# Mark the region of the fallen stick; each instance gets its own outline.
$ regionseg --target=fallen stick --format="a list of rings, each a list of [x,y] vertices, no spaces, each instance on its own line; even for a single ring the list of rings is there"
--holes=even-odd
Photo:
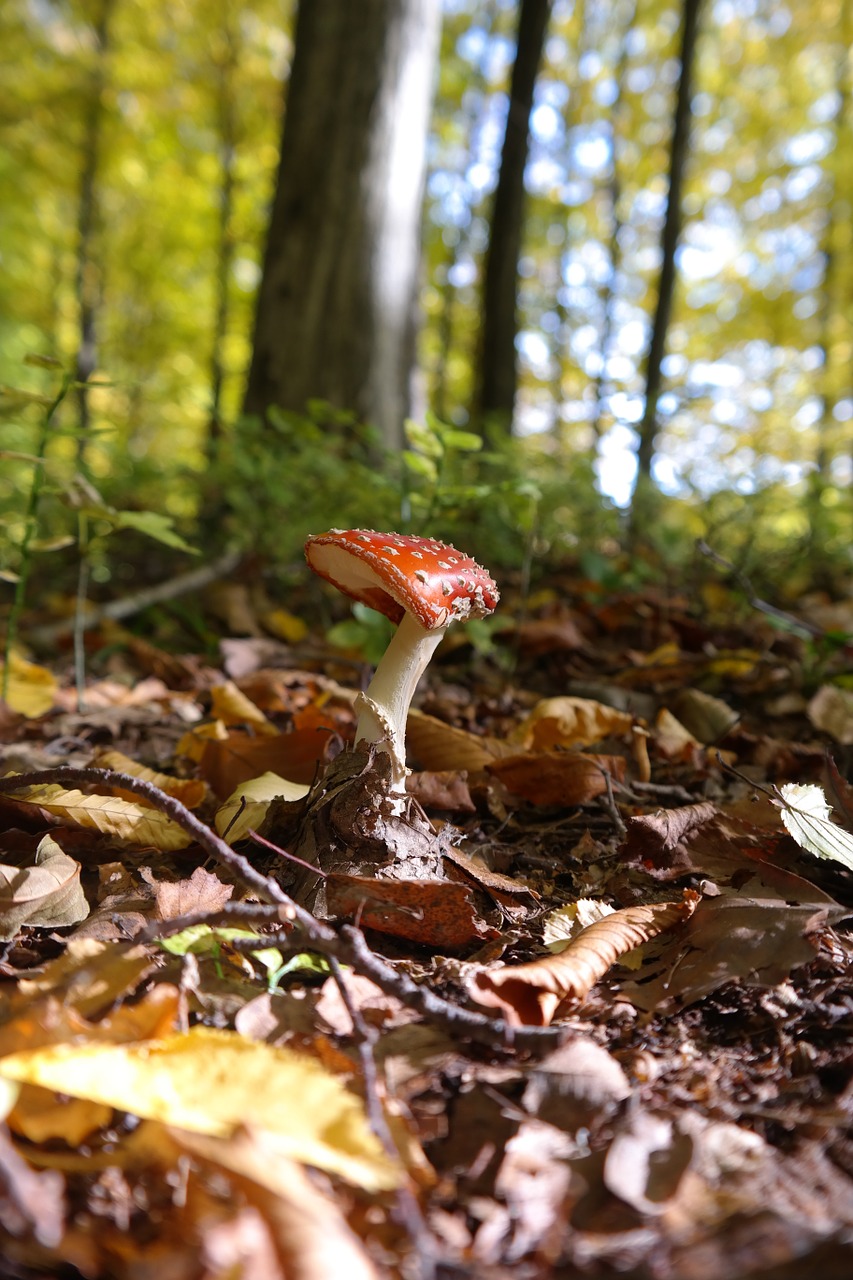
[[[83,624],[86,630],[105,621],[119,621],[152,605],[176,598],[207,586],[232,572],[240,562],[243,552],[231,550],[209,564],[162,582],[101,606],[89,608],[84,615]],[[72,616],[57,622],[27,630],[27,642],[37,646],[47,646],[74,633],[76,619]]]

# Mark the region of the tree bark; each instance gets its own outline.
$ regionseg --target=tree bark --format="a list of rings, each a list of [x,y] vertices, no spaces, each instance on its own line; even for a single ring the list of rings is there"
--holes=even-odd
[[[482,329],[474,420],[482,427],[488,422],[496,423],[507,432],[511,430],[518,379],[516,350],[518,262],[522,243],[524,199],[524,177],[529,147],[529,121],[551,8],[551,0],[521,0],[516,57],[512,74],[506,126],[491,221],[489,245],[485,266],[482,297]]]
[[[639,428],[639,443],[637,453],[637,476],[631,510],[631,529],[636,527],[638,491],[642,501],[649,489],[658,419],[657,406],[662,383],[662,364],[671,314],[676,276],[676,252],[682,228],[682,190],[689,150],[692,81],[702,0],[684,0],[680,57],[680,71],[675,107],[670,155],[668,194],[662,238],[662,258],[653,326],[646,362],[644,415]]]
[[[257,306],[252,360],[244,406],[247,412],[262,413],[272,404],[301,413],[311,399],[325,400],[376,425],[390,448],[401,444],[403,422],[412,410],[421,220],[427,133],[440,26],[440,0],[305,0],[300,4],[277,184]]]

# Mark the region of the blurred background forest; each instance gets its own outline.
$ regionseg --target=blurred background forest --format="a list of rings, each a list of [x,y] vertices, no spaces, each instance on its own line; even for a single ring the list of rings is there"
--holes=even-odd
[[[851,0],[522,0],[304,0],[302,14],[287,0],[5,0],[0,13],[0,568],[11,585],[29,556],[38,574],[58,574],[98,541],[90,589],[104,598],[192,564],[180,539],[210,553],[236,544],[283,571],[300,560],[303,537],[331,525],[366,524],[453,538],[493,569],[528,569],[579,556],[586,574],[605,574],[626,547],[656,568],[690,565],[696,538],[788,596],[819,584],[839,591],[850,574],[853,392],[853,120],[851,116]],[[140,534],[174,546],[159,559],[140,555]]]

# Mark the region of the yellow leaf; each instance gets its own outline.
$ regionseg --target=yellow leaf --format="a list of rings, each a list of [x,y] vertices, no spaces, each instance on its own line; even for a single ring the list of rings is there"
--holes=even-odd
[[[231,845],[244,838],[250,829],[257,829],[265,817],[270,804],[276,797],[291,801],[302,799],[310,789],[307,785],[293,782],[269,771],[258,777],[240,784],[215,813],[215,826],[217,831]]]
[[[278,608],[263,615],[262,620],[265,629],[278,638],[289,644],[297,644],[306,638],[308,631],[308,626],[302,619],[282,608]]]
[[[561,696],[541,700],[511,735],[512,741],[532,750],[543,751],[576,746],[589,746],[609,736],[620,736],[630,731],[633,721],[632,716],[596,701],[572,696]]]
[[[67,1044],[16,1053],[0,1059],[0,1077],[86,1099],[190,1131],[215,1136],[229,1136],[242,1124],[275,1134],[275,1147],[295,1160],[333,1172],[371,1191],[391,1188],[399,1183],[399,1172],[370,1129],[360,1100],[313,1058],[260,1042],[250,1041],[233,1032],[196,1027],[189,1032],[135,1045]]]
[[[218,720],[197,726],[183,735],[176,746],[176,754],[187,758],[197,764],[202,760],[208,741],[224,741],[228,739],[229,733],[227,728],[223,722]]]
[[[26,661],[13,651],[10,656],[8,689],[6,702],[12,710],[28,718],[37,718],[47,713],[53,707],[58,684],[51,672],[45,668]],[[4,670],[4,664],[0,661],[0,676]]]
[[[110,1121],[113,1109],[86,1099],[57,1099],[51,1092],[32,1085],[24,1085],[9,1118],[9,1127],[32,1142],[41,1143],[59,1138],[75,1149],[88,1137]]]
[[[17,801],[37,805],[71,825],[121,839],[138,846],[151,846],[165,852],[183,849],[191,843],[190,837],[175,823],[157,810],[145,805],[114,796],[88,795],[78,790],[66,790],[56,784],[26,787],[12,794]]]
[[[92,764],[100,768],[119,771],[151,783],[167,794],[178,799],[188,808],[195,808],[202,804],[207,794],[206,784],[201,779],[181,779],[149,769],[118,751],[103,750],[97,753]]]
[[[271,736],[278,734],[278,729],[271,723],[260,709],[230,680],[211,689],[211,714],[227,725],[248,725],[254,728],[257,732]]]

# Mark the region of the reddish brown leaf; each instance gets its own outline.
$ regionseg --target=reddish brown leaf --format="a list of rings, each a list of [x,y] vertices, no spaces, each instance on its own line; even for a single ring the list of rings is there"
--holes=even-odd
[[[470,887],[452,881],[383,880],[332,873],[325,881],[327,906],[331,916],[356,919],[363,927],[438,949],[458,950],[478,939],[497,937],[497,931],[478,918]]]
[[[587,803],[607,790],[606,773],[620,781],[625,778],[626,762],[622,757],[571,752],[549,752],[535,755],[519,755],[488,764],[488,771],[499,779],[509,791],[536,805],[570,807]]]

